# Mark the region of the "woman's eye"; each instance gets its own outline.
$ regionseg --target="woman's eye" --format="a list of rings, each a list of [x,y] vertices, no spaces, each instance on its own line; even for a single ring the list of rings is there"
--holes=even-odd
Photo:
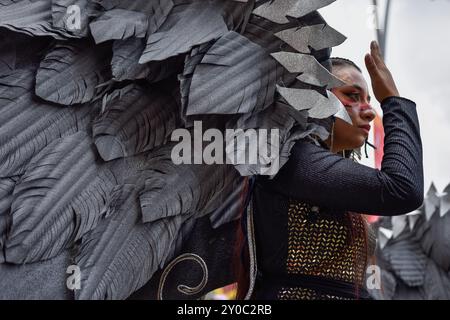
[[[357,93],[351,93],[346,95],[351,99],[356,102],[359,101],[360,95]]]

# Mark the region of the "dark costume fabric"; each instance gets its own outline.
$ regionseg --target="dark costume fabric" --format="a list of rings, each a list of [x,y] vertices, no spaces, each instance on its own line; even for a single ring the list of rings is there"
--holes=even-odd
[[[367,238],[367,226],[361,214],[373,214],[391,216],[408,213],[419,207],[423,200],[422,148],[419,125],[415,104],[407,99],[392,97],[383,101],[385,140],[385,154],[381,170],[373,169],[334,154],[310,141],[300,141],[295,144],[290,159],[273,180],[263,177],[257,177],[253,196],[255,233],[258,271],[254,297],[258,299],[351,299],[368,297],[364,288],[365,269],[370,242]]]

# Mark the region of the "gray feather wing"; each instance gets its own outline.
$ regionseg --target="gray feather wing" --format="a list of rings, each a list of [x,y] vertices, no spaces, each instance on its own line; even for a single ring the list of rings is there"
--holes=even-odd
[[[106,104],[104,112],[93,122],[93,135],[96,147],[102,158],[106,161],[135,155],[165,144],[173,130],[177,128],[179,122],[178,118],[179,114],[178,106],[173,97],[159,87],[130,85],[122,90],[122,95]]]
[[[56,39],[62,39],[78,37],[76,34],[69,33],[67,28],[56,25],[53,24],[52,9],[52,1],[44,0],[21,0],[19,1],[4,1],[0,2],[0,26],[16,32],[24,33],[33,36],[50,36]]]
[[[76,262],[83,271],[82,284],[84,284],[81,290],[76,293],[76,299],[125,299],[145,284],[159,268],[161,262],[165,260],[170,252],[174,239],[181,227],[183,220],[183,216],[176,216],[170,219],[162,219],[153,223],[142,224],[138,198],[132,185],[124,185],[114,191],[113,198],[108,210],[107,217],[101,221],[97,228],[84,237]]]
[[[222,18],[220,10],[215,6],[202,3],[193,3],[191,4],[182,4],[175,6],[160,29],[156,33],[150,34],[147,40],[147,45],[140,59],[139,63],[144,63],[152,61],[161,61],[174,56],[185,53],[191,50],[194,46],[202,44],[218,38],[228,31],[227,26]]]
[[[90,29],[93,37],[97,44],[111,40],[124,40],[132,37],[139,38],[144,38],[147,32],[148,26],[148,18],[146,14],[139,12],[121,9],[113,9],[108,11],[90,23]]]
[[[255,112],[263,109],[272,103],[275,92],[275,84],[277,76],[277,63],[269,57],[264,49],[236,32],[232,31],[222,37],[210,48],[196,68],[192,78],[189,97],[189,103],[187,109],[187,115],[204,114],[230,114]],[[244,73],[240,73],[239,70],[248,70]],[[234,92],[232,96],[227,93]]]
[[[12,224],[5,246],[5,253],[6,261],[17,264],[35,262],[51,258],[55,256],[95,226],[99,218],[101,211],[110,191],[116,182],[114,175],[108,170],[102,170],[95,160],[94,148],[89,137],[84,133],[78,133],[68,137],[56,140],[32,159],[19,183],[15,186],[11,211]]]
[[[0,122],[0,177],[7,177],[22,174],[26,165],[30,159],[52,141],[63,136],[69,135],[81,130],[86,130],[90,120],[89,112],[91,108],[84,106],[80,106],[72,110],[65,110],[38,100],[33,96],[35,68],[18,69],[6,76],[0,76],[0,111],[2,115]]]
[[[48,101],[64,105],[71,105],[85,103],[93,101],[98,98],[105,88],[104,86],[100,86],[111,79],[110,64],[111,56],[110,47],[107,43],[96,47],[89,41],[83,40],[80,40],[69,43],[65,43],[61,42],[56,44],[51,48],[42,61],[36,75],[36,94],[40,97]]]
[[[4,244],[7,238],[7,233],[11,218],[10,213],[11,206],[13,199],[13,194],[14,188],[16,184],[20,177],[13,177],[9,178],[0,178],[0,264],[5,261],[4,252]]]
[[[144,222],[150,222],[169,217],[180,215],[190,216],[199,212],[207,213],[202,209],[206,207],[210,209],[219,207],[220,203],[216,196],[232,181],[237,178],[237,174],[233,167],[229,165],[190,165],[186,164],[176,165],[171,161],[171,149],[166,147],[152,155],[148,168],[144,170],[141,179],[142,182],[138,182],[141,208]]]

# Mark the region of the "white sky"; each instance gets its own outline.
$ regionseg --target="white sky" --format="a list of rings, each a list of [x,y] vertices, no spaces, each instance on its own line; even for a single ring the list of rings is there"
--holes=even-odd
[[[392,0],[389,32],[387,42],[387,63],[393,74],[401,95],[416,102],[418,107],[424,150],[425,186],[427,190],[433,180],[438,190],[442,191],[450,182],[450,23],[450,0]],[[370,41],[375,39],[375,30],[370,28],[372,0],[339,0],[320,11],[330,25],[348,37],[347,41],[341,46],[334,48],[333,55],[351,59],[364,69],[364,55],[368,50]],[[380,0],[381,6],[385,2]]]

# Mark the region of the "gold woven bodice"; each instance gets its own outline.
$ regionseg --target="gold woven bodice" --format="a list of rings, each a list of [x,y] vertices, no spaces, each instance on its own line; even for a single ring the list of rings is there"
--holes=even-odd
[[[288,210],[288,253],[286,265],[287,273],[322,277],[333,280],[343,281],[357,285],[362,286],[364,281],[367,258],[367,224],[364,218],[358,214],[336,214],[322,213],[320,208],[290,199]],[[327,295],[322,295],[312,290],[304,288],[282,288],[279,293],[279,299],[338,299],[340,298]]]

